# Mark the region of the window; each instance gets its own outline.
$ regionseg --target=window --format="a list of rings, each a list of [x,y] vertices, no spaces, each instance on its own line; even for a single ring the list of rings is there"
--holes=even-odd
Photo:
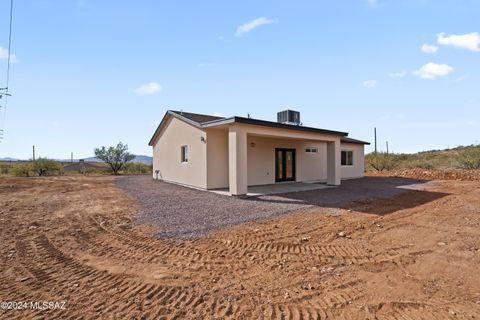
[[[305,151],[307,153],[316,153],[318,152],[318,148],[306,148]]]
[[[352,166],[353,164],[353,151],[341,151],[341,165],[344,166]]]
[[[181,162],[183,163],[187,163],[188,161],[188,146],[186,145],[182,146],[181,147]]]

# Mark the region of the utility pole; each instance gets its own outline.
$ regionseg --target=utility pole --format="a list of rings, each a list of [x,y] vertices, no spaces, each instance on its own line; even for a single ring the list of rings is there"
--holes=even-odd
[[[33,156],[33,161],[35,161],[35,147],[33,144],[32,148]]]
[[[389,148],[388,141],[386,141],[386,153],[389,154]]]
[[[374,139],[375,153],[377,153],[377,135],[376,126],[374,129]]]
[[[71,152],[71,163],[73,163],[73,152]]]

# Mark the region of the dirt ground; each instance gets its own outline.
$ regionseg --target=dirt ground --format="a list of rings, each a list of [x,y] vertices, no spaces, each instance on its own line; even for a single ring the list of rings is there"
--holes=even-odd
[[[64,310],[0,310],[0,318],[11,319],[46,318],[77,319],[81,318],[132,319],[262,319],[480,319],[480,181],[432,181],[426,190],[413,190],[382,200],[353,202],[348,208],[316,208],[228,228],[195,240],[156,240],[154,228],[133,224],[138,208],[132,197],[117,187],[111,177],[62,177],[58,178],[0,178],[0,302],[16,301],[59,302],[65,301]]]

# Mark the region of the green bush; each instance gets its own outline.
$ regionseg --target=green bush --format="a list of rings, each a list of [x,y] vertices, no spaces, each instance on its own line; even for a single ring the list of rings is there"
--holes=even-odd
[[[464,169],[480,169],[480,146],[475,146],[477,147],[469,147],[461,151],[458,158],[459,166]]]
[[[14,176],[23,176],[28,177],[32,175],[33,169],[34,171],[33,164],[30,162],[26,162],[22,163],[17,163],[12,165],[12,172]]]
[[[11,172],[12,166],[12,165],[8,163],[0,163],[0,174],[9,174],[10,170]]]
[[[34,162],[33,169],[38,175],[39,176],[45,176],[55,174],[55,173],[60,175],[62,171],[62,167],[61,164],[56,161],[44,158],[39,158]]]
[[[151,173],[153,169],[151,164],[137,163],[126,163],[122,171],[125,174],[140,174]]]
[[[134,155],[128,152],[128,145],[119,142],[116,146],[110,146],[108,149],[104,146],[94,149],[95,156],[109,165],[112,170],[113,174],[116,175],[122,170],[125,164],[134,159]]]

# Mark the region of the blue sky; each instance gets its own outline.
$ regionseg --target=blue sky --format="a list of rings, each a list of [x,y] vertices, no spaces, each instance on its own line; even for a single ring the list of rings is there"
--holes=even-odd
[[[411,152],[480,143],[480,20],[480,0],[394,0],[306,1],[171,1],[16,0],[15,4],[12,52],[16,60],[11,67],[10,97],[4,124],[5,136],[0,145],[0,157],[27,158],[31,156],[31,145],[36,145],[38,156],[68,159],[72,150],[76,158],[92,156],[94,147],[114,144],[121,140],[136,154],[152,154],[148,142],[166,110],[173,109],[226,116],[251,114],[255,118],[275,120],[277,111],[289,108],[300,111],[303,125],[351,132],[350,137],[373,141],[373,128],[377,126],[380,150],[387,141],[394,152]],[[5,75],[9,1],[1,0],[0,5],[0,80],[3,87]]]

